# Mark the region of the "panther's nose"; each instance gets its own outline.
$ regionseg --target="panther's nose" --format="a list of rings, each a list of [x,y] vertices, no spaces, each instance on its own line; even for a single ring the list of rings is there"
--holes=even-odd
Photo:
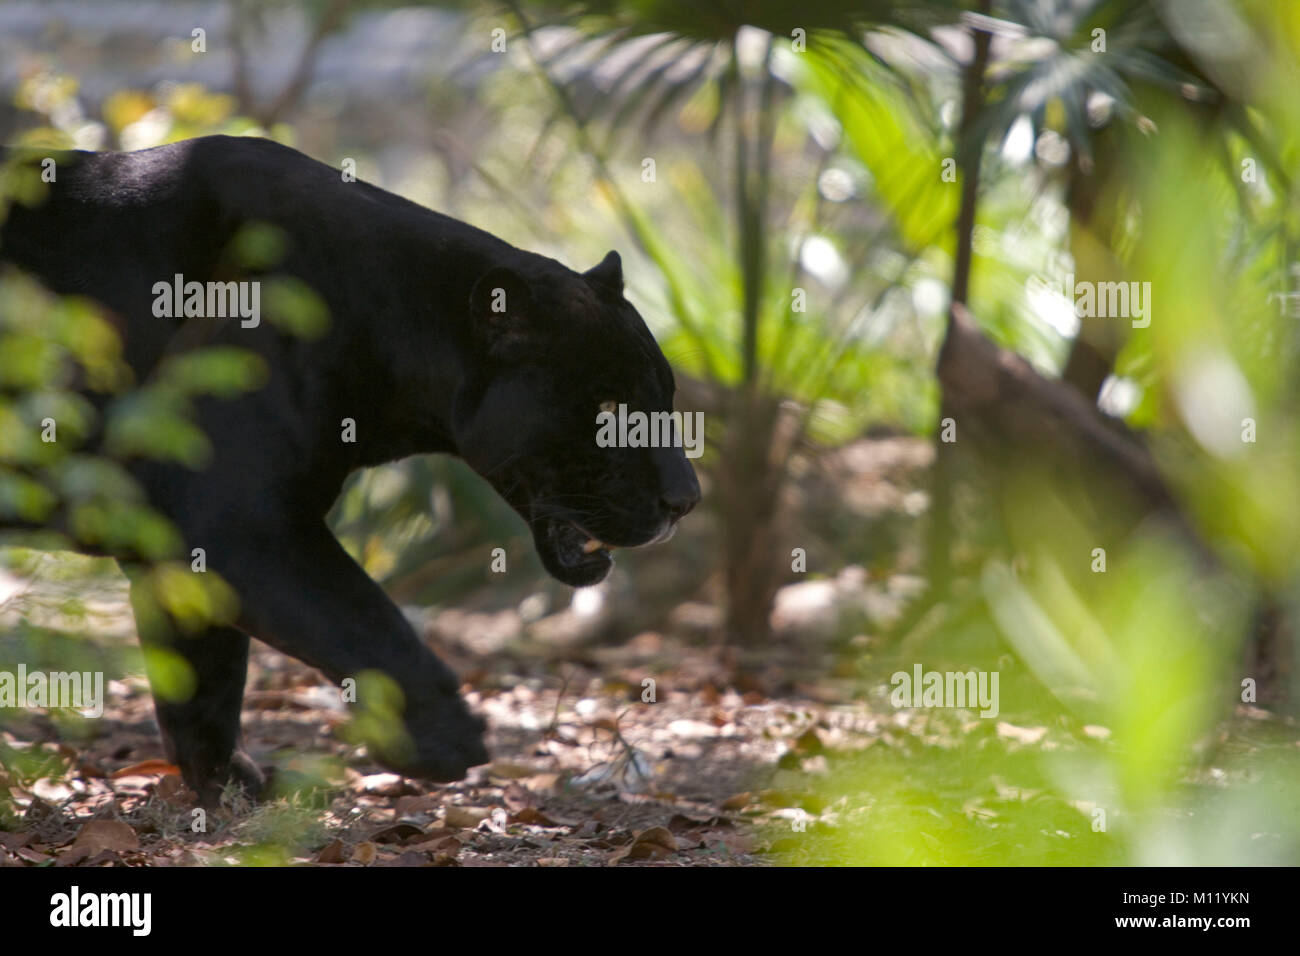
[[[667,514],[670,527],[691,511],[701,499],[701,488],[693,468],[680,449],[660,449],[656,462],[660,481],[659,490],[659,502]]]
[[[692,490],[661,495],[661,502],[667,511],[672,522],[678,521],[692,510],[698,502],[700,497],[698,489]]]

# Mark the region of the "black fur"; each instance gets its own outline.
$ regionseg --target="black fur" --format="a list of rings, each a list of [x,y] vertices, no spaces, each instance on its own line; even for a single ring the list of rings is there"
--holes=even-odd
[[[302,279],[323,297],[333,320],[326,336],[310,342],[281,333],[264,319],[256,329],[210,319],[202,339],[253,349],[271,370],[265,387],[235,399],[202,401],[198,415],[216,453],[202,471],[142,460],[131,467],[152,501],[240,594],[238,628],[218,628],[177,642],[163,625],[150,631],[137,609],[143,641],[169,641],[195,667],[199,687],[189,701],[157,704],[167,752],[206,800],[231,778],[256,787],[259,771],[239,747],[239,714],[250,634],[318,668],[334,682],[378,668],[401,686],[413,752],[378,754],[401,771],[445,782],[488,759],[481,741],[483,723],[463,706],[453,673],[423,646],[399,610],[343,551],[323,521],[349,472],[420,452],[459,454],[525,518],[547,571],[571,586],[591,585],[609,573],[608,550],[582,553],[588,536],[614,546],[635,546],[661,538],[698,499],[699,486],[681,449],[597,448],[595,417],[600,403],[611,399],[648,411],[670,410],[675,386],[669,366],[638,314],[623,297],[621,268],[616,253],[585,275],[362,182],[344,182],[339,171],[268,140],[216,136],[134,153],[57,153],[57,181],[35,209],[14,205],[0,235],[0,256],[36,274],[55,292],[88,295],[104,305],[121,329],[126,359],[142,381],[177,342],[184,319],[155,319],[153,285],[181,273],[187,282],[234,278],[227,247],[240,226],[270,222],[289,236],[288,254],[275,271]],[[356,443],[340,440],[345,417],[356,420]],[[506,312],[491,309],[497,289],[505,291]]]

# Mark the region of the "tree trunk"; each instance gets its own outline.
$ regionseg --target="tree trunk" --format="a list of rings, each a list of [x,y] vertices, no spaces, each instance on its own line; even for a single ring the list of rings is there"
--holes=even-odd
[[[962,190],[957,224],[957,240],[951,301],[964,307],[968,301],[973,255],[973,234],[976,217],[983,138],[974,136],[974,122],[983,106],[983,78],[988,65],[992,35],[986,31],[972,29],[973,55],[964,72],[962,116],[958,136],[958,163],[962,173]],[[931,602],[945,594],[951,577],[951,547],[953,536],[952,510],[954,467],[952,445],[940,440],[937,445],[930,486],[931,503],[926,546],[927,578]],[[940,434],[946,419],[955,417],[940,376],[942,395],[940,414]],[[990,0],[980,0],[979,13],[988,15]],[[952,327],[950,318],[941,355],[952,335]]]
[[[740,389],[732,395],[731,422],[717,470],[719,503],[722,519],[726,597],[724,637],[728,644],[753,647],[766,643],[770,637],[770,614],[778,581],[777,522],[783,481],[780,471],[774,465],[778,458],[774,440],[779,429],[780,405],[773,397]]]

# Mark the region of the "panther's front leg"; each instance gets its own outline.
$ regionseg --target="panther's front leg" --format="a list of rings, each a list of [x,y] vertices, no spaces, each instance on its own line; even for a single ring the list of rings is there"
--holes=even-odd
[[[488,756],[481,739],[486,724],[471,713],[457,694],[458,679],[419,639],[399,609],[345,552],[321,520],[284,521],[214,530],[204,543],[210,564],[237,590],[241,604],[239,627],[285,653],[319,669],[336,684],[376,669],[389,677],[402,692],[402,720],[408,740],[397,742],[371,741],[376,757],[397,771],[436,781],[460,780],[470,767],[487,762]]]

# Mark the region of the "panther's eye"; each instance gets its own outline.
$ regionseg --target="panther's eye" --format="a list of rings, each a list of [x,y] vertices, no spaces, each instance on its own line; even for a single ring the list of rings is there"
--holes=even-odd
[[[601,412],[615,413],[617,409],[617,402],[613,400],[608,400],[600,403],[599,408]]]

